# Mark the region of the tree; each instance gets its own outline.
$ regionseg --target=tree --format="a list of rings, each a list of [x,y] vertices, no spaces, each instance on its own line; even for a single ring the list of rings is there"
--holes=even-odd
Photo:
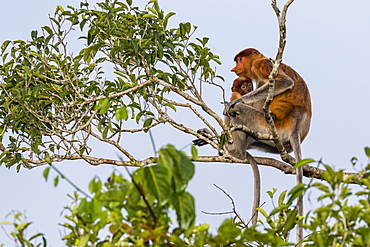
[[[18,170],[22,167],[31,168],[65,160],[83,160],[93,165],[109,164],[141,167],[156,161],[156,157],[149,157],[143,160],[136,159],[125,146],[130,145],[121,140],[126,133],[148,132],[152,128],[168,123],[175,129],[206,141],[219,151],[224,152],[221,148],[175,118],[183,115],[182,107],[192,114],[191,118],[200,120],[209,128],[217,140],[224,136],[215,129],[216,124],[226,135],[229,131],[224,124],[222,118],[208,107],[202,96],[206,87],[217,87],[225,103],[223,88],[215,81],[223,79],[212,68],[212,63],[220,63],[217,55],[213,54],[207,46],[208,38],[197,38],[192,43],[191,36],[197,28],[188,23],[180,23],[178,28],[167,29],[168,20],[174,13],[164,14],[156,1],[150,1],[146,9],[142,10],[132,6],[130,0],[126,3],[106,1],[98,4],[101,10],[91,10],[88,3],[82,4],[80,8],[69,6],[66,11],[60,6],[56,9],[55,16],[51,18],[51,26],[43,26],[41,35],[36,31],[31,32],[32,41],[5,41],[1,47],[2,62],[0,72],[2,77],[1,112],[1,162],[8,167],[16,165]],[[108,145],[112,153],[117,152],[121,155],[120,159],[109,159],[91,156],[93,149],[90,142],[94,139]],[[68,49],[68,35],[80,28],[87,45],[76,55],[71,54]],[[263,158],[256,158],[259,164],[272,166],[282,170],[286,173],[293,173],[292,167],[279,161]],[[197,161],[212,162],[216,161],[231,162],[241,162],[228,155],[211,157],[197,157]],[[306,176],[316,176],[320,179],[322,171],[308,166],[305,172]],[[113,71],[113,75],[105,71]]]
[[[174,13],[164,14],[156,1],[150,1],[146,9],[142,10],[132,6],[132,2],[105,1],[98,4],[99,10],[91,9],[87,3],[81,4],[80,8],[68,7],[66,10],[58,6],[50,26],[42,27],[41,36],[36,30],[31,33],[32,41],[5,41],[1,47],[2,63],[0,69],[2,77],[1,112],[1,162],[8,167],[14,166],[32,168],[65,160],[83,160],[93,165],[106,164],[141,167],[151,163],[160,163],[160,158],[150,157],[140,161],[130,151],[130,143],[124,143],[125,134],[144,132],[163,124],[167,123],[177,130],[190,134],[207,142],[220,152],[224,151],[221,147],[198,134],[195,130],[178,119],[183,115],[183,108],[192,114],[192,119],[198,118],[210,129],[216,139],[224,139],[218,128],[227,135],[229,130],[224,125],[221,117],[209,108],[203,98],[204,88],[214,87],[220,90],[220,99],[224,93],[217,81],[223,79],[213,70],[214,63],[220,63],[218,56],[213,54],[207,46],[208,38],[199,38],[194,41],[191,37],[196,28],[189,23],[180,23],[177,28],[167,29],[168,20]],[[68,36],[77,29],[81,30],[86,47],[73,56],[68,49]],[[92,143],[94,139],[102,142],[121,155],[118,159],[95,157]],[[241,162],[226,154],[213,157],[200,157],[194,148],[192,160],[205,161]],[[272,159],[256,158],[260,164],[270,165],[289,173],[294,171],[291,165]],[[164,191],[169,185],[169,177],[163,180],[156,177],[162,172],[150,172],[154,169],[162,169],[158,164],[142,170],[146,179],[151,175],[151,181],[167,181],[166,187],[157,187]],[[306,170],[306,176],[322,178],[324,171],[309,166]],[[115,76],[106,72],[112,70]],[[163,195],[157,192],[157,196]]]

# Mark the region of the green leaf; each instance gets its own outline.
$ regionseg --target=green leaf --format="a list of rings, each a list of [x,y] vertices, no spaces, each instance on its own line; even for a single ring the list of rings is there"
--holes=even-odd
[[[296,198],[303,193],[306,189],[304,184],[300,184],[296,185],[289,193],[290,197],[288,200],[287,204],[290,205],[294,200]]]
[[[227,242],[231,242],[233,241],[240,235],[241,231],[238,227],[234,224],[232,219],[226,219],[218,229],[218,232],[221,238],[227,243]]]
[[[59,11],[64,12],[64,10],[62,6],[58,5],[56,9],[56,13],[59,9]]]
[[[50,166],[52,163],[51,158],[49,153],[48,152],[44,152],[45,157],[44,157],[46,164],[47,162]]]
[[[280,194],[280,195],[278,199],[278,204],[280,207],[283,203],[287,192],[286,190],[284,191]]]
[[[156,165],[148,166],[144,168],[144,174],[148,189],[155,197],[162,206],[168,202],[170,196],[171,190],[171,177],[169,171],[165,166],[160,165]]]
[[[276,188],[273,188],[273,191],[267,191],[267,193],[271,199],[272,199],[277,190]]]
[[[292,167],[294,168],[298,168],[311,163],[315,162],[315,160],[311,159],[304,159],[299,161]]]
[[[153,119],[152,118],[148,118],[144,121],[143,128],[150,127],[153,121]],[[147,129],[143,132],[147,132],[150,130],[148,129]]]
[[[161,149],[159,153],[160,153],[158,164],[160,164],[160,162],[171,170],[173,175],[173,181],[175,188],[176,193],[180,193],[184,191],[189,180],[193,177],[195,168],[194,165],[184,153],[179,151],[175,149],[175,147],[171,145],[167,145],[166,148]],[[167,161],[167,159],[171,159],[171,161]],[[162,161],[168,162],[164,164]]]
[[[156,18],[156,16],[152,14],[145,14],[144,13],[143,18]]]
[[[122,202],[127,194],[127,192],[126,191],[114,190],[113,191],[109,191],[102,193],[99,195],[98,200],[103,201],[111,201]]]
[[[176,14],[174,12],[170,12],[165,16],[164,21],[164,25],[163,23],[164,28],[166,28],[168,23],[169,18],[174,15]]]
[[[98,111],[102,114],[108,113],[107,112],[110,106],[109,99],[107,98],[100,100],[99,103],[100,110]]]
[[[264,209],[260,208],[257,208],[257,212],[258,211],[266,218],[268,218],[269,217],[267,213]]]
[[[193,176],[195,171],[195,167],[193,162],[182,152],[178,151],[180,155],[180,169],[183,177],[186,181],[190,181]]]
[[[54,179],[54,187],[58,187],[57,186],[59,182],[59,176],[56,176]]]
[[[192,145],[191,147],[191,151],[193,159],[193,160],[197,160],[198,158],[198,153],[197,149],[195,145]]]
[[[193,227],[195,222],[195,205],[193,196],[187,192],[186,192],[179,194],[175,194],[172,199],[172,202],[174,207],[176,211],[177,219],[179,226],[181,229],[185,230],[189,229]]]
[[[107,138],[109,130],[109,126],[108,126],[106,127],[105,127],[102,133],[102,137],[105,141]]]
[[[224,146],[226,139],[226,135],[225,134],[221,134],[220,139],[219,147],[222,148]]]
[[[274,210],[271,210],[270,215],[270,216],[274,216],[275,214],[280,213],[286,211],[287,208],[288,210],[290,203],[289,205],[287,204],[283,204],[280,206],[278,206],[272,209]]]
[[[6,49],[11,41],[9,40],[7,40],[3,42],[1,46],[1,52],[3,53]]]
[[[85,247],[87,244],[89,240],[89,235],[85,235],[81,237],[80,236],[78,243],[78,247]]]
[[[365,147],[365,152],[368,158],[370,158],[370,148],[369,147]]]
[[[116,114],[116,118],[118,121],[123,120],[128,120],[128,111],[126,106],[123,106],[117,110]]]
[[[148,10],[154,14],[157,14],[157,11],[154,9],[150,7],[148,7]],[[155,15],[154,17],[156,17]]]
[[[89,189],[90,193],[92,193],[99,194],[102,188],[102,183],[99,178],[95,178],[91,180],[89,184]]]
[[[32,32],[31,30],[31,37],[33,40],[37,38],[37,32],[38,34],[37,30],[33,30]]]
[[[53,33],[52,29],[48,26],[44,26],[43,29],[48,32],[49,35],[53,35]]]
[[[50,171],[50,167],[48,167],[44,169],[43,176],[47,182],[48,179],[48,176]]]
[[[287,214],[287,217],[286,221],[284,225],[284,229],[283,229],[282,233],[285,234],[289,233],[291,229],[292,230],[295,227],[296,223],[295,224],[298,212],[297,210],[292,210]]]
[[[169,103],[165,103],[164,106],[168,106],[169,107],[176,112],[178,110],[176,108],[173,104]]]

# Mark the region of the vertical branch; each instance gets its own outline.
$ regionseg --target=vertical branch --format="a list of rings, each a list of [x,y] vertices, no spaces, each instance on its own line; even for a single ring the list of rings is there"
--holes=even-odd
[[[270,105],[273,99],[274,92],[275,88],[275,79],[278,74],[278,70],[282,60],[282,58],[286,43],[286,16],[288,8],[293,2],[295,0],[288,0],[285,4],[281,13],[278,7],[276,0],[272,0],[272,7],[276,14],[278,20],[280,37],[279,38],[279,45],[277,54],[273,63],[273,68],[269,76],[269,90],[268,95],[263,108],[266,120],[268,124],[270,131],[273,135],[275,144],[278,149],[282,159],[287,162],[289,156],[282,143],[279,139],[277,131],[270,113]],[[298,216],[303,216],[303,195],[300,195],[297,200]],[[303,229],[297,224],[297,246],[301,247],[302,243],[301,242],[303,238]],[[297,168],[296,174],[297,178],[297,183],[300,184],[302,183],[302,167]],[[301,159],[301,155],[300,150],[294,150],[295,154],[295,158],[296,162]]]
[[[263,107],[264,114],[274,141],[277,148],[281,156],[282,160],[288,163],[292,163],[290,157],[285,149],[283,143],[279,140],[277,130],[273,120],[271,116],[270,109],[270,105],[273,99],[274,92],[275,88],[275,79],[278,74],[278,70],[282,60],[282,58],[286,43],[286,16],[288,8],[294,0],[290,0],[284,5],[282,13],[278,8],[276,0],[272,0],[271,4],[276,14],[278,20],[279,28],[279,34],[280,34],[278,51],[275,58],[273,62],[273,68],[269,76],[269,89],[267,98]]]

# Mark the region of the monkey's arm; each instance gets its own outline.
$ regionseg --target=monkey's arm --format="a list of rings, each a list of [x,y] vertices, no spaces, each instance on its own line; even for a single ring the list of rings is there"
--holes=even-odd
[[[227,105],[226,106],[224,111],[224,115],[227,116],[229,111],[238,103],[240,102],[246,104],[251,104],[258,101],[264,100],[267,98],[269,85],[268,84],[264,84],[263,86],[231,102]],[[274,96],[278,95],[292,88],[294,84],[293,80],[291,80],[289,76],[283,75],[285,76],[280,76],[278,75],[275,80],[276,81],[275,86]]]
[[[229,103],[227,107],[229,109],[233,107],[237,103],[241,102],[245,104],[250,104],[262,100],[266,100],[268,93],[268,86],[269,76],[272,69],[272,62],[268,59],[260,59],[255,61],[254,61],[252,66],[252,70],[257,77],[259,81],[264,83],[262,86],[251,92]],[[278,75],[275,79],[275,87],[274,96],[278,95],[290,89],[294,86],[294,81],[281,70],[279,69]]]

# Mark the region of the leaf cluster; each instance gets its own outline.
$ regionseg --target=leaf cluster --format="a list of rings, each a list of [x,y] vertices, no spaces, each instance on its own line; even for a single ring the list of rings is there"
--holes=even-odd
[[[194,166],[183,153],[175,150],[173,146],[168,146],[159,151],[159,160],[157,164],[137,169],[131,176],[131,182],[118,173],[112,173],[105,183],[96,178],[89,183],[89,190],[93,194],[92,198],[80,198],[76,193],[73,197],[75,205],[68,207],[70,214],[65,217],[70,221],[63,225],[69,233],[64,238],[68,246],[91,246],[124,246],[130,244],[137,246],[145,246],[149,244],[182,242],[177,235],[189,235],[189,229],[193,229],[195,217],[194,199],[191,194],[185,191],[186,186],[194,173]],[[176,212],[178,226],[174,229],[170,229],[171,220],[169,214],[171,208]],[[109,234],[100,238],[102,229],[107,229]]]
[[[31,40],[4,41],[0,47],[0,140],[3,144],[1,148],[0,163],[10,167],[16,164],[18,171],[22,165],[29,168],[39,165],[90,154],[92,149],[89,140],[93,138],[110,145],[131,161],[136,161],[122,146],[121,142],[123,133],[147,132],[151,128],[169,121],[168,112],[174,112],[179,105],[188,108],[199,117],[192,105],[179,103],[166,97],[172,92],[207,110],[201,96],[201,84],[218,77],[212,67],[212,63],[220,64],[219,57],[213,54],[207,46],[208,38],[191,38],[196,28],[189,23],[179,23],[177,27],[169,28],[170,19],[175,13],[164,13],[156,0],[150,0],[144,9],[133,6],[132,1],[105,0],[92,7],[87,3],[81,3],[79,7],[68,6],[64,8],[59,5],[50,20],[51,25],[42,27],[41,31],[31,31]],[[84,45],[76,54],[70,50],[71,43]],[[79,44],[75,38],[72,34],[79,35]],[[87,162],[94,163],[91,159],[84,158]]]

